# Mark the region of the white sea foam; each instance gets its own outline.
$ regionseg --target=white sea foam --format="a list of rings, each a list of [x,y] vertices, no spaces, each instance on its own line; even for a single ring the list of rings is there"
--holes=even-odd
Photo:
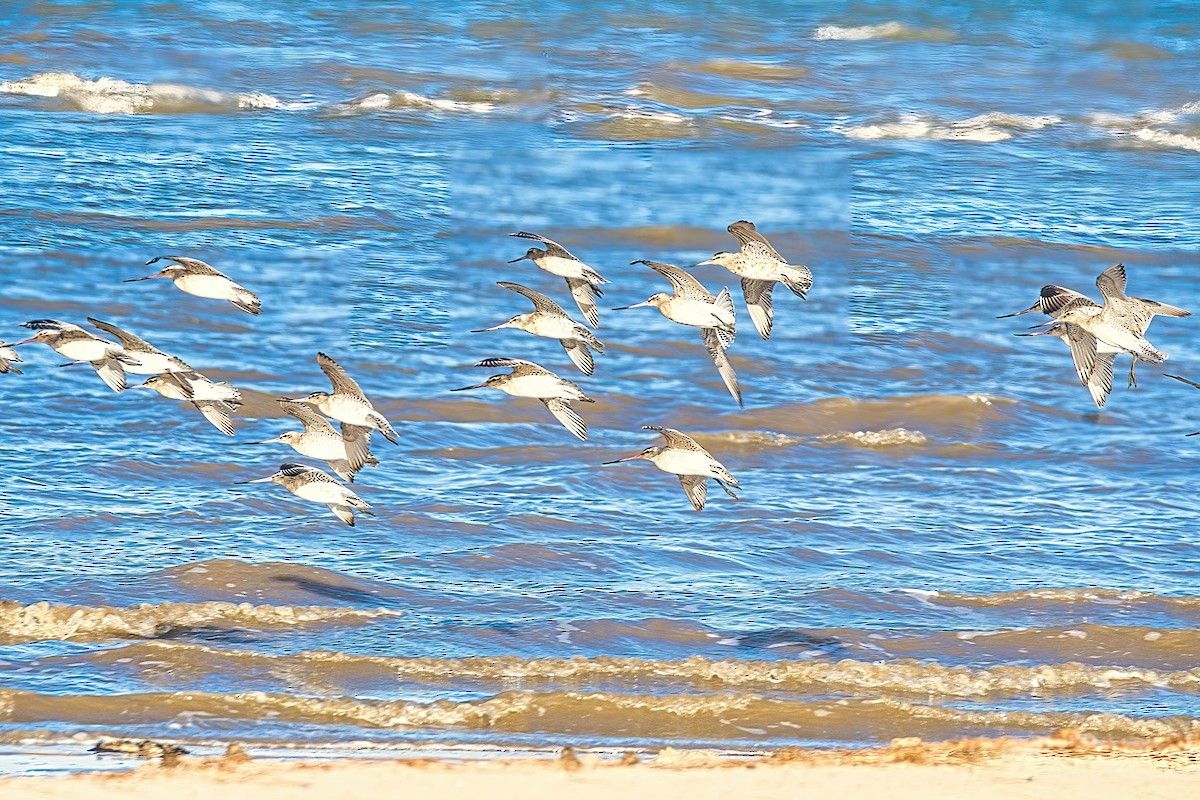
[[[495,104],[488,102],[457,101],[439,98],[434,98],[411,92],[384,93],[379,92],[349,103],[349,108],[363,111],[408,108],[426,109],[449,112],[488,113],[493,112],[496,108]]]
[[[896,428],[877,431],[840,431],[835,433],[825,434],[817,437],[822,441],[861,447],[872,449],[911,446],[921,446],[929,443],[929,438],[923,433],[919,431],[912,431],[902,428]]]
[[[689,121],[687,117],[679,114],[668,112],[655,112],[630,108],[621,111],[617,114],[620,118],[627,119],[643,120],[657,122],[664,122],[674,124],[687,124]]]
[[[305,104],[286,103],[266,93],[235,93],[168,83],[140,84],[107,77],[89,80],[72,73],[53,72],[37,74],[27,79],[0,83],[0,93],[59,99],[65,109],[100,114],[182,113],[217,113],[258,109],[289,110],[306,107]]]
[[[1090,115],[1087,120],[1095,126],[1106,129],[1110,134],[1156,148],[1182,149],[1200,151],[1200,137],[1195,136],[1194,120],[1189,123],[1187,131],[1172,130],[1169,126],[1180,121],[1181,117],[1200,114],[1200,102],[1191,102],[1179,106],[1162,109],[1144,109],[1131,115],[1106,112],[1097,112]]]
[[[854,41],[878,38],[891,38],[903,36],[911,30],[896,20],[882,24],[850,27],[834,26],[823,26],[816,29],[812,36],[813,40],[835,40]]]
[[[988,143],[1006,140],[1012,137],[1011,129],[1035,130],[1052,126],[1063,122],[1060,117],[1050,115],[1042,116],[1024,116],[994,111],[959,121],[948,121],[916,115],[903,115],[897,122],[882,123],[844,128],[843,133],[850,138],[869,140],[888,139],[917,139],[971,141]]]
[[[1200,152],[1200,137],[1190,136],[1183,134],[1149,128],[1141,128],[1131,132],[1134,137],[1141,141],[1155,145],[1174,148],[1186,149]]]

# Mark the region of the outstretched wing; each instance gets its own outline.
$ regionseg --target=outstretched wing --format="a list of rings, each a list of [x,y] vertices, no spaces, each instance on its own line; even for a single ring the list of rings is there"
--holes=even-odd
[[[705,506],[707,494],[707,477],[694,475],[679,475],[679,480],[690,502],[697,511],[703,510]]]
[[[1071,352],[1073,361],[1081,382],[1086,385],[1088,384],[1095,366],[1097,353],[1097,341],[1093,335],[1079,326],[1072,324],[1067,324],[1067,337]]]
[[[366,402],[366,396],[358,385],[335,360],[323,353],[318,352],[316,360],[322,370],[330,380],[335,394],[345,394],[357,397]]]
[[[122,392],[127,388],[126,375],[121,362],[115,358],[109,358],[99,361],[91,362],[94,369],[105,384],[115,392]]]
[[[316,430],[334,433],[332,426],[324,417],[315,411],[307,404],[280,397],[277,401],[285,413],[301,422],[306,431]]]
[[[482,360],[474,364],[475,367],[502,368],[512,368],[514,372],[527,375],[555,375],[551,371],[533,362],[520,359],[501,357],[495,357]]]
[[[566,278],[566,282],[573,298],[590,326],[594,328],[599,327],[599,315],[596,298],[602,295],[602,291],[590,281],[582,279]]]
[[[594,359],[591,352],[586,344],[578,340],[573,340],[561,339],[560,342],[565,351],[577,368],[587,376],[591,376],[594,371]]]
[[[655,431],[665,438],[667,446],[671,448],[683,449],[696,452],[707,453],[707,451],[702,447],[690,436],[676,429],[656,426],[644,425],[643,429]]]
[[[347,455],[347,460],[352,471],[356,472],[367,464],[378,463],[370,453],[370,440],[371,428],[363,426],[358,426],[347,423],[341,423],[341,434],[344,441]]]
[[[1096,303],[1082,293],[1063,287],[1055,285],[1047,285],[1042,288],[1039,299],[1033,310],[1038,310],[1049,316],[1057,318],[1069,307],[1073,308],[1088,306],[1100,307]]]
[[[541,367],[530,361],[515,358],[503,357],[490,357],[475,363],[473,366],[477,367],[498,368],[508,368],[520,366],[526,366]]]
[[[1200,389],[1200,383],[1176,375],[1172,375],[1164,373],[1165,376],[1174,379],[1192,386],[1196,388]]]
[[[521,231],[509,235],[514,237],[534,240],[544,244],[547,254],[551,256],[578,261],[580,260],[559,244],[554,241],[533,233]]]
[[[587,427],[584,421],[568,402],[557,398],[548,398],[541,400],[547,408],[565,428],[581,440],[587,440]]]
[[[742,394],[736,374],[730,362],[717,330],[712,328],[705,328],[700,330],[703,342],[729,392],[738,403],[739,407],[743,406]]]
[[[1191,312],[1183,309],[1156,301],[1139,298],[1134,298],[1140,303],[1144,305],[1149,312],[1153,315],[1161,315],[1175,317],[1187,317],[1191,315]]]
[[[161,260],[171,261],[177,263],[187,268],[192,274],[228,277],[210,265],[198,259],[188,257],[172,256],[158,256],[146,262],[147,267]]]
[[[683,297],[702,299],[712,303],[716,298],[693,276],[676,266],[659,262],[644,260],[631,261],[631,264],[642,264],[656,271],[670,282],[676,295]]]
[[[139,337],[112,324],[88,316],[87,321],[98,329],[106,332],[117,338],[125,349],[134,352],[153,353],[160,352],[149,343]]]
[[[1118,263],[1105,270],[1097,277],[1096,282],[1097,287],[1106,300],[1112,298],[1125,298],[1127,278],[1123,264]]]
[[[1115,354],[1111,353],[1097,355],[1092,372],[1087,382],[1087,387],[1097,408],[1102,408],[1105,404],[1107,397],[1112,390],[1113,378],[1113,369]]]
[[[214,426],[227,435],[233,436],[235,431],[230,417],[233,407],[221,401],[214,401],[202,400],[200,401],[192,401],[195,408]]]
[[[771,294],[775,285],[775,281],[766,281],[743,278],[741,282],[745,300],[752,322],[763,339],[768,339],[771,333],[773,316],[773,303]]]
[[[537,311],[554,315],[569,316],[562,307],[548,297],[524,286],[512,282],[500,281],[497,285],[523,295],[532,302]]]
[[[45,329],[61,331],[74,330],[82,331],[83,330],[80,326],[73,324],[50,319],[38,319],[20,323],[21,326],[33,330],[41,330]]]
[[[727,230],[735,237],[744,252],[764,255],[786,263],[785,259],[775,250],[765,237],[758,233],[754,224],[748,221],[740,220],[728,226]]]

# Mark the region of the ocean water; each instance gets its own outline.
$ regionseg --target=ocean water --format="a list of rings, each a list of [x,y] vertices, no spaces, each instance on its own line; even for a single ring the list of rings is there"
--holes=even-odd
[[[1068,726],[1106,737],[1168,736],[1200,731],[1200,558],[1195,521],[1200,394],[1161,371],[1200,380],[1197,319],[1157,319],[1147,336],[1171,360],[1139,368],[1139,389],[1126,389],[1122,356],[1109,405],[1097,412],[1059,341],[1013,338],[1041,317],[995,318],[1028,307],[1046,282],[1089,292],[1102,268],[1123,261],[1133,294],[1199,310],[1200,30],[1189,4],[1108,3],[1076,8],[981,4],[674,3],[412,4],[198,0],[191,3],[17,2],[0,14],[0,340],[19,341],[30,318],[113,321],[241,390],[246,402],[228,438],[184,405],[138,390],[119,394],[41,345],[20,347],[25,375],[0,374],[0,742],[43,745],[125,735],[349,752],[356,747],[591,747],[861,745],[901,736],[1033,735]],[[375,438],[379,466],[361,471],[354,487],[377,513],[351,528],[273,485],[237,485],[299,458],[285,447],[254,444],[296,426],[272,400],[329,388],[314,359],[319,350],[342,362],[399,431],[399,447]],[[695,333],[648,309],[613,311],[667,287],[635,258],[691,265],[735,244],[725,225],[751,219],[784,256],[815,274],[807,302],[779,289],[772,338],[755,335],[733,276],[713,265],[694,270],[709,288],[735,291],[740,332],[730,354],[747,396],[744,410],[730,399]],[[510,330],[471,334],[529,308],[495,281],[518,281],[572,306],[562,281],[523,261],[516,229],[551,235],[607,277],[595,376],[577,373],[556,343]],[[449,393],[492,374],[469,365],[491,355],[532,359],[579,383],[598,402],[580,408],[592,435],[579,443],[538,404],[491,392]],[[713,488],[705,511],[693,512],[675,479],[644,463],[601,466],[655,442],[643,424],[688,430],[743,483],[738,501]],[[180,293],[164,281],[123,284],[159,254],[202,257],[261,296],[262,316]]]

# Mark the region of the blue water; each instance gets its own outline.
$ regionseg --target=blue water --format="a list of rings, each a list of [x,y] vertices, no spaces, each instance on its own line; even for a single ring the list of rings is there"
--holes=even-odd
[[[753,746],[1045,731],[1066,725],[1124,737],[1193,730],[1200,721],[1195,462],[1196,392],[1142,363],[1138,390],[1125,389],[1126,357],[1119,357],[1109,405],[1097,412],[1058,341],[1012,338],[1041,317],[994,318],[1029,306],[1047,282],[1087,292],[1106,265],[1126,263],[1131,294],[1197,310],[1200,31],[1187,4],[1020,9],[985,4],[541,4],[536,10],[489,4],[267,3],[17,3],[0,12],[0,340],[19,341],[30,318],[114,321],[243,392],[237,436],[225,437],[188,407],[142,391],[118,394],[39,344],[20,347],[25,375],[0,374],[0,598],[0,738],[58,737],[77,732],[323,743],[355,740]],[[272,400],[328,388],[315,352],[337,357],[399,431],[400,447],[374,439],[381,466],[360,472],[355,488],[377,511],[352,529],[272,485],[236,486],[300,458],[286,448],[253,444],[295,427]],[[635,258],[690,265],[735,245],[724,226],[751,219],[783,255],[815,274],[807,303],[780,288],[771,340],[755,335],[733,276],[713,265],[694,272],[713,292],[728,284],[738,302],[739,337],[731,352],[747,398],[738,410],[695,335],[651,310],[613,311],[667,287]],[[561,281],[523,260],[516,229],[551,235],[607,277],[595,376],[578,373],[555,342],[514,331],[469,334],[529,309],[495,281],[518,281],[573,307]],[[538,403],[489,392],[450,394],[491,374],[468,366],[489,355],[533,359],[581,385],[598,403],[580,407],[592,436],[578,443]],[[644,423],[692,432],[744,485],[738,502],[711,487],[708,508],[693,512],[674,478],[644,463],[599,466],[654,443]],[[211,263],[262,297],[262,317],[181,293],[163,280],[124,284],[157,255],[189,255]],[[1200,380],[1194,320],[1159,319],[1147,332],[1170,372]],[[775,665],[814,670],[778,681]]]

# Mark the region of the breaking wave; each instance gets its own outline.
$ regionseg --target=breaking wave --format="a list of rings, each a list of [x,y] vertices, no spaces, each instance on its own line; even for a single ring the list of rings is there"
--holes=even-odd
[[[916,115],[904,115],[897,122],[865,125],[846,128],[843,133],[850,138],[868,140],[891,139],[920,139],[980,142],[984,143],[1001,141],[1011,138],[1013,129],[1036,130],[1059,124],[1063,120],[1055,116],[1043,116],[1033,117],[993,112],[958,121],[947,121]]]
[[[812,38],[818,41],[859,41],[873,39],[883,39],[921,41],[947,41],[954,38],[953,34],[943,29],[915,29],[896,21],[892,21],[881,24],[860,26],[821,26],[814,31]]]
[[[874,431],[845,431],[820,435],[819,440],[835,443],[872,449],[881,449],[910,446],[921,446],[930,443],[929,437],[919,431],[912,431],[902,428]]]
[[[192,720],[270,720],[277,722],[430,731],[439,729],[486,730],[514,734],[536,733],[633,738],[775,739],[785,737],[830,740],[886,739],[897,734],[939,740],[958,735],[1048,733],[1064,727],[1107,736],[1135,738],[1189,735],[1200,732],[1200,720],[1184,716],[1139,718],[1113,713],[974,710],[889,699],[861,700],[798,700],[729,693],[653,696],[603,692],[509,690],[484,699],[465,701],[441,700],[425,703],[396,700],[362,700],[345,697],[309,697],[259,692],[232,693],[184,692],[107,695],[50,695],[24,691],[0,690],[0,720],[17,724],[70,721],[91,725],[142,725],[173,722],[176,730],[189,728]]]
[[[479,686],[506,687],[554,686],[559,688],[634,687],[641,691],[656,688],[749,692],[759,694],[802,691],[817,694],[836,693],[873,696],[880,693],[956,698],[1068,694],[1125,687],[1163,687],[1190,692],[1200,690],[1200,668],[1174,670],[1094,665],[1077,662],[1028,666],[1012,665],[972,668],[908,659],[883,662],[846,659],[835,661],[805,660],[767,661],[716,659],[695,656],[676,661],[618,657],[527,658],[515,656],[453,658],[369,656],[327,651],[310,651],[289,655],[274,655],[178,642],[142,642],[92,655],[87,659],[100,664],[149,662],[159,669],[208,670],[226,675],[286,674],[289,683],[297,681],[326,685],[340,681],[351,686],[369,676],[426,684],[460,686],[465,682]]]
[[[27,79],[0,83],[0,93],[48,98],[53,99],[60,110],[107,114],[147,114],[230,113],[248,110],[288,110],[303,108],[305,104],[288,104],[266,93],[236,93],[169,83],[141,84],[105,77],[90,81],[73,73],[50,72],[37,74]]]
[[[392,93],[378,92],[346,104],[342,108],[349,111],[370,111],[400,109],[419,109],[450,112],[473,113],[491,113],[497,109],[496,103],[488,101],[465,101],[430,97],[412,92],[398,92]]]
[[[381,609],[369,610],[312,606],[266,605],[220,602],[143,604],[124,608],[54,605],[44,602],[28,605],[0,600],[0,642],[7,643],[53,640],[95,640],[111,638],[158,638],[195,628],[276,628],[319,623],[360,624],[381,616],[395,616],[398,612]]]

